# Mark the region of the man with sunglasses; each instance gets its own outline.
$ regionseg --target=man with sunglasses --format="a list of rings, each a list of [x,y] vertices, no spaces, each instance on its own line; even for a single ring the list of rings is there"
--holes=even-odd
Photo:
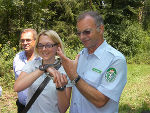
[[[24,29],[21,34],[20,41],[21,48],[24,50],[20,52],[16,54],[16,55],[13,62],[13,68],[15,75],[15,80],[17,79],[20,74],[22,69],[27,62],[32,60],[36,57],[34,55],[34,51],[35,41],[37,36],[37,32],[33,29],[29,29],[31,28],[27,29]],[[27,89],[24,90],[19,92],[18,93],[18,98],[16,102],[16,104],[18,108],[18,113],[21,113],[24,108],[26,104],[27,93]]]
[[[72,92],[72,98],[70,110],[70,113],[118,113],[119,100],[123,89],[127,81],[127,67],[126,60],[122,53],[121,53],[107,43],[103,36],[104,30],[104,25],[102,17],[96,12],[92,11],[88,12],[85,12],[78,17],[77,24],[77,34],[84,46],[85,47],[76,58],[75,60],[71,60],[65,56],[64,55],[61,51],[60,48],[57,52],[57,54],[61,57],[62,61],[62,63],[67,74],[74,85]]]

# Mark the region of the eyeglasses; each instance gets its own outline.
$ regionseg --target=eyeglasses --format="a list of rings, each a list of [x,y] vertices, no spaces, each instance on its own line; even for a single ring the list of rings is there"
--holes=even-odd
[[[32,39],[21,39],[20,42],[22,43],[26,43],[24,42],[28,43],[31,43],[32,41]]]
[[[51,48],[59,44],[56,43],[54,44],[47,43],[46,45],[44,45],[40,43],[38,43],[36,47],[39,49],[43,49],[43,47],[47,48]]]
[[[87,29],[81,32],[80,33],[78,30],[77,35],[80,36],[82,35],[80,34],[87,35],[91,34],[92,30],[93,29]]]

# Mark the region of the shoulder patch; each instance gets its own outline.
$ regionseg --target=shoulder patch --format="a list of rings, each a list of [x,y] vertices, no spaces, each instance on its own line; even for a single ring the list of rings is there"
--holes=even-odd
[[[109,82],[113,82],[116,78],[117,72],[115,68],[109,68],[106,73],[105,76],[106,81]]]

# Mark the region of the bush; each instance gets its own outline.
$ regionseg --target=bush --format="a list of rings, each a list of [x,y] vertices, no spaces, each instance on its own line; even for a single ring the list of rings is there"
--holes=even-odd
[[[0,62],[1,60],[0,65],[0,83],[2,84],[6,84],[3,86],[8,87],[13,86],[14,81],[15,79],[14,80],[13,65],[13,60],[15,55],[17,51],[18,50],[14,47],[10,47],[10,42],[7,42],[9,43],[2,45],[1,43],[0,46],[0,52],[1,50],[0,54],[1,58],[0,56]]]
[[[130,64],[150,64],[150,52],[144,52],[146,53],[141,53],[136,55],[136,56],[132,57],[130,56],[131,57],[127,57],[127,63]]]
[[[134,22],[127,20],[123,20],[121,24],[123,25],[119,25],[111,24],[112,25],[106,24],[106,30],[105,37],[111,45],[120,51],[126,56],[128,57],[132,56],[133,57],[142,52],[143,52],[143,48],[150,48],[150,45],[148,45],[149,43],[146,45],[144,45],[147,35],[145,31],[143,30],[141,25],[138,23],[132,23]]]

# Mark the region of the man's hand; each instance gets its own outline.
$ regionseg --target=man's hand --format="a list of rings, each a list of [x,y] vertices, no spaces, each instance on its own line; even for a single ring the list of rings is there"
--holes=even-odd
[[[61,50],[61,49],[59,46],[58,49],[57,53],[60,57],[62,61],[62,64],[67,74],[70,79],[71,80],[75,80],[73,79],[77,78],[78,74],[77,73],[77,68],[79,55],[77,55],[75,60],[72,60],[66,57]]]

